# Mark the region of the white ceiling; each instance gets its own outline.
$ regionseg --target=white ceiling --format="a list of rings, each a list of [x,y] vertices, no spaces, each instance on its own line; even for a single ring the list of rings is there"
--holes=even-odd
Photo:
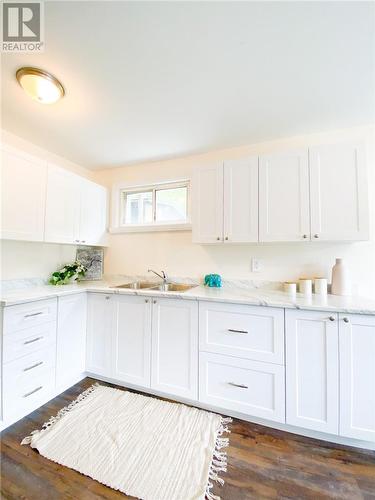
[[[2,124],[5,129],[91,169],[104,168],[246,144],[286,136],[366,124],[374,120],[375,98],[375,2],[123,2],[100,1],[69,2],[46,2],[46,51],[41,54],[2,54]],[[33,65],[50,71],[63,81],[67,96],[55,105],[46,106],[33,101],[25,95],[14,79],[16,69],[25,65]]]

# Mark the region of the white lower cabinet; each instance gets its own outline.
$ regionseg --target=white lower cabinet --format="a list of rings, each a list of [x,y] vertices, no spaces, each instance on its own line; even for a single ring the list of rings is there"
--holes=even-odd
[[[286,338],[286,422],[292,425],[328,433],[338,434],[339,414],[339,401],[338,397],[339,377],[338,328],[338,315],[334,313],[300,310],[286,310],[285,314]]]
[[[357,315],[348,315],[340,314],[339,331],[340,357],[340,435],[342,436],[375,442],[375,316]]]
[[[79,377],[85,370],[86,334],[87,302],[86,292],[72,295],[63,296],[58,298],[58,316],[57,335],[56,358],[56,387],[64,389],[75,383]]]
[[[89,293],[87,301],[87,331],[86,354],[86,370],[94,374],[108,377],[112,377],[112,360],[113,330],[115,318],[115,297],[113,294],[93,293]]]
[[[200,369],[199,398],[201,402],[225,409],[236,411],[252,416],[285,423],[285,383],[284,366],[209,353],[200,352]]]
[[[150,387],[151,365],[151,307],[152,299],[150,298],[123,295],[116,298],[116,316],[117,318],[114,331],[113,350],[113,377],[123,382],[134,384],[148,388]]]
[[[153,299],[152,310],[152,358],[151,387],[156,390],[194,400],[198,399],[198,305],[197,301],[162,298]]]

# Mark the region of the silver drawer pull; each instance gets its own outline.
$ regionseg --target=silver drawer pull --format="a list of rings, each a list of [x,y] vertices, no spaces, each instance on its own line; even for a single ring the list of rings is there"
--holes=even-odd
[[[43,388],[43,386],[40,386],[38,387],[32,391],[23,395],[24,398],[28,397],[33,394],[37,392]]]
[[[30,340],[24,342],[24,345],[27,345],[38,341],[44,338],[42,337],[44,336],[41,336],[34,339]]]
[[[34,317],[40,315],[44,313],[41,310],[40,312],[32,313],[25,315],[24,318]]]
[[[248,389],[248,386],[247,386],[243,384],[237,384],[232,382],[228,382],[228,386],[229,385],[239,388]]]
[[[43,361],[39,362],[29,367],[23,369],[24,372],[31,370],[43,364]]]
[[[230,329],[228,329],[228,332],[233,333],[248,334],[249,332],[244,330]]]

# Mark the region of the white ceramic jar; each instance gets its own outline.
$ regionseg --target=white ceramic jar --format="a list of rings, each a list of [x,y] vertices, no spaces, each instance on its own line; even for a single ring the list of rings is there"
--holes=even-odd
[[[327,295],[328,284],[328,280],[325,278],[317,277],[319,278],[314,278],[314,293],[318,295]]]
[[[342,258],[337,258],[335,264],[332,269],[332,277],[331,294],[336,295],[348,296],[351,295],[351,284],[350,279],[349,272]]]
[[[304,295],[307,296],[311,296],[312,294],[312,280],[310,279],[300,279],[299,282],[299,292]]]

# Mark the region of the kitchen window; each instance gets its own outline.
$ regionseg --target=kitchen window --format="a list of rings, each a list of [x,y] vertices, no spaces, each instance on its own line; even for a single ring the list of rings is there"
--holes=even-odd
[[[152,186],[121,188],[120,190],[119,225],[118,230],[158,230],[189,229],[190,224],[189,203],[189,190],[190,186],[188,181],[181,182],[158,184]]]

